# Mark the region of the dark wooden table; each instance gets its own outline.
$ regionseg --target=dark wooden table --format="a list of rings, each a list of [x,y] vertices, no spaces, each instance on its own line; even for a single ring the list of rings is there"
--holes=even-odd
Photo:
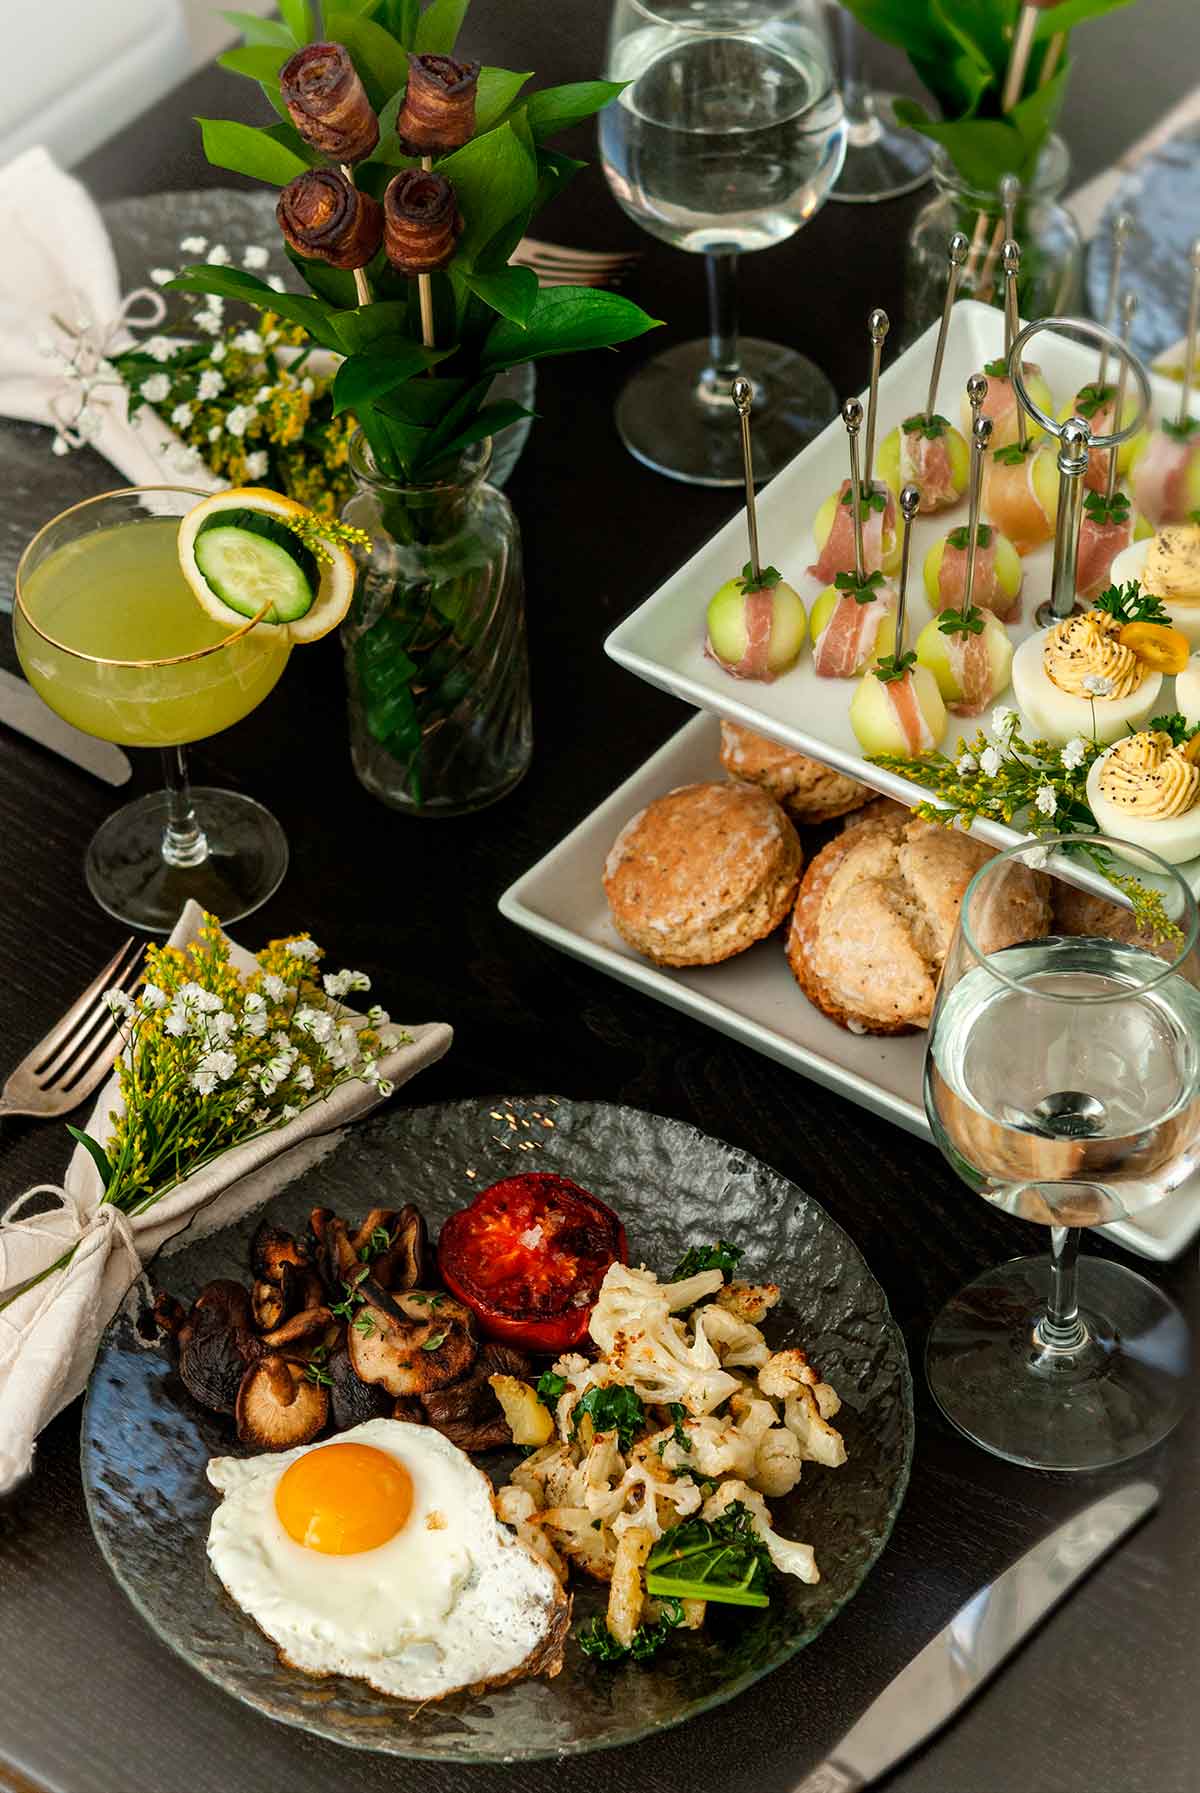
[[[604,633],[729,514],[734,499],[659,480],[623,454],[611,424],[613,393],[641,350],[546,364],[539,389],[540,420],[510,488],[525,534],[537,739],[534,767],[514,797],[479,818],[426,825],[398,818],[363,794],[350,773],[337,643],[297,652],[282,683],[252,719],[196,751],[197,778],[250,790],[273,808],[292,842],[292,870],[275,900],[238,931],[247,942],[309,926],[340,962],[364,966],[395,1013],[454,1023],[453,1053],[406,1094],[417,1102],[500,1091],[553,1092],[623,1101],[686,1119],[755,1153],[810,1189],[855,1237],[885,1286],[918,1367],[928,1321],[954,1289],[993,1261],[1042,1246],[1036,1229],[1001,1217],[967,1194],[934,1151],[796,1076],[539,945],[498,918],[496,896],[684,720],[683,708],[624,675],[601,654]],[[956,1607],[1053,1524],[1119,1477],[1059,1478],[1010,1468],[969,1447],[938,1417],[917,1373],[918,1443],[912,1484],[891,1543],[863,1590],[814,1648],[733,1704],[647,1744],[554,1767],[476,1770],[373,1759],[271,1724],[210,1686],[156,1641],[109,1577],[88,1529],[79,1479],[76,1406],[44,1434],[33,1478],[0,1513],[0,1784],[72,1793],[243,1793],[412,1788],[414,1793],[547,1793],[569,1781],[583,1793],[694,1789],[699,1793],[785,1793]],[[887,1783],[894,1793],[1190,1793],[1200,1784],[1196,1681],[1200,1601],[1195,1495],[1199,1429],[1194,1417],[1135,1469],[1163,1486],[1160,1513],[1082,1588],[963,1719]],[[81,871],[84,842],[113,806],[113,792],[8,733],[0,737],[0,1006],[4,1062],[16,1061],[111,951],[121,931],[90,902]],[[880,302],[897,318],[907,202],[869,210],[831,205],[787,246],[746,261],[743,292],[746,325],[809,349],[844,392],[862,383],[866,311]],[[1197,77],[1200,21],[1184,0],[1145,0],[1079,34],[1081,58],[1066,124],[1080,179],[1106,165]],[[99,197],[211,185],[191,118],[245,107],[245,85],[208,70],[91,158],[81,171]],[[470,35],[489,60],[538,69],[546,80],[581,78],[599,67],[604,9],[594,0],[549,6],[477,0]],[[590,246],[630,241],[647,250],[640,295],[679,338],[703,329],[700,267],[637,236],[591,170],[545,232]],[[0,1204],[64,1166],[66,1140],[57,1127],[15,1122],[0,1129]],[[1151,1274],[1196,1316],[1196,1251]]]

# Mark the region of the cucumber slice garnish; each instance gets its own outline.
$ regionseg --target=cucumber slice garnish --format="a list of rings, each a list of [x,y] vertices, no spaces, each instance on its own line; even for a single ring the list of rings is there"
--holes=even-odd
[[[312,608],[321,581],[317,560],[286,525],[254,511],[230,509],[216,512],[197,533],[194,552],[197,567],[216,596],[241,616],[253,618],[269,603],[263,622],[289,623],[305,615]]]

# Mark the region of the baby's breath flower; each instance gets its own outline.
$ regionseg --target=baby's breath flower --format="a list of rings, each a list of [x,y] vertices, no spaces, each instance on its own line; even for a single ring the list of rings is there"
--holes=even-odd
[[[104,1001],[114,1019],[121,1021],[127,1020],[134,1014],[134,1004],[128,995],[120,989],[111,989],[105,993]]]
[[[268,973],[262,978],[263,988],[268,996],[274,1003],[280,1003],[294,993],[280,976]]]
[[[198,398],[203,401],[218,397],[225,387],[225,381],[220,372],[214,369],[207,369],[201,374],[197,388]]]
[[[286,291],[286,286],[282,278],[273,274],[268,277],[267,283],[276,293],[282,293]]]
[[[305,1062],[295,1070],[292,1081],[303,1090],[310,1091],[314,1088],[315,1079],[312,1067]]]
[[[221,1082],[227,1081],[237,1072],[238,1064],[236,1055],[231,1051],[217,1050],[208,1052],[200,1062],[198,1072],[205,1075],[211,1075]]]
[[[1050,848],[1042,843],[1030,847],[1020,854],[1021,862],[1031,869],[1039,870],[1045,867],[1050,857]]]
[[[202,1070],[196,1070],[190,1078],[191,1085],[203,1096],[210,1096],[216,1091],[218,1081],[214,1072]]]
[[[334,1038],[334,1023],[332,1017],[325,1011],[308,1006],[298,1009],[295,1019],[295,1025],[303,1033],[321,1044]]]
[[[198,255],[203,254],[207,246],[207,238],[199,235],[191,235],[180,239],[179,247],[182,253],[190,255]]]
[[[1081,737],[1077,736],[1070,739],[1062,749],[1060,755],[1062,766],[1067,770],[1075,770],[1082,765],[1088,750],[1088,743]]]
[[[257,245],[247,245],[243,252],[242,259],[242,266],[248,270],[259,271],[269,266],[269,251],[264,247]]]
[[[177,351],[179,344],[168,337],[161,335],[156,335],[146,340],[142,345],[143,352],[159,363],[164,363],[170,361]]]
[[[316,960],[320,955],[320,948],[309,937],[300,937],[284,942],[284,948],[289,957],[305,960]]]
[[[141,383],[139,390],[142,397],[152,404],[157,404],[167,398],[170,392],[170,380],[166,374],[155,374],[148,377]]]
[[[1112,680],[1104,675],[1094,674],[1088,674],[1083,677],[1082,683],[1084,689],[1090,696],[1105,698],[1111,695],[1113,687]]]
[[[1048,784],[1043,784],[1036,790],[1035,801],[1036,807],[1039,812],[1049,817],[1056,813],[1058,801],[1054,788]]]
[[[166,1006],[168,1000],[164,991],[155,984],[148,982],[144,985],[140,998],[140,1003],[143,1009],[152,1012],[160,1010]]]
[[[994,777],[999,770],[1002,762],[1002,756],[997,748],[993,746],[988,746],[979,757],[979,766],[986,777]]]
[[[284,1104],[280,1111],[280,1119],[281,1123],[286,1124],[298,1117],[300,1111],[299,1107],[293,1104]]]
[[[956,764],[956,770],[960,776],[966,776],[978,769],[978,761],[975,755],[968,752],[961,755]]]
[[[182,401],[174,407],[170,414],[170,421],[178,429],[185,429],[190,423],[194,414],[194,405]]]
[[[998,740],[1004,740],[1015,731],[1018,721],[1017,711],[1009,706],[999,705],[993,711],[991,722],[992,731]]]
[[[267,451],[261,450],[248,454],[245,458],[245,467],[247,476],[252,479],[261,479],[268,474],[270,458]]]
[[[177,1001],[172,1006],[163,1023],[166,1033],[174,1038],[182,1038],[188,1035],[192,1027],[191,1019],[185,1007]]]
[[[234,337],[232,345],[234,349],[247,354],[256,355],[261,354],[263,347],[263,338],[257,330],[251,329],[245,329]]]
[[[195,312],[193,320],[195,326],[205,333],[215,336],[219,333],[223,326],[223,321],[220,313],[206,309]]]
[[[344,970],[323,976],[323,984],[326,994],[332,998],[339,999],[352,991],[366,991],[370,989],[370,980],[365,974],[355,971]]]
[[[155,285],[162,286],[166,284],[175,277],[175,270],[167,267],[158,267],[150,269],[150,279]]]
[[[240,438],[244,435],[248,426],[256,420],[258,413],[254,407],[246,405],[236,405],[226,415],[226,428],[231,435]]]
[[[219,266],[228,265],[231,259],[229,251],[224,244],[215,243],[208,252],[206,259],[210,265]]]
[[[209,360],[214,363],[222,363],[226,360],[227,348],[225,342],[215,343],[209,354]]]

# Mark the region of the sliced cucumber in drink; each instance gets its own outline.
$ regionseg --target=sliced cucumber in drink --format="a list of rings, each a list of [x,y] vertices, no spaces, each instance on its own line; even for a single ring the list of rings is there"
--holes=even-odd
[[[284,523],[251,511],[227,510],[215,514],[196,536],[194,561],[215,594],[238,614],[252,619],[269,604],[262,621],[287,624],[305,615],[313,605],[321,579],[316,559]]]

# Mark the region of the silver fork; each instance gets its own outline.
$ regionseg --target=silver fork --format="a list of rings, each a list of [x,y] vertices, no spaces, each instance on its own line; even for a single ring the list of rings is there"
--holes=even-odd
[[[530,237],[523,237],[511,257],[512,263],[533,269],[542,285],[585,285],[598,288],[618,286],[627,279],[642,258],[641,251],[596,251],[567,248]]]
[[[140,974],[144,950],[131,936],[72,1005],[60,1021],[13,1071],[0,1093],[0,1114],[21,1114],[49,1118],[71,1111],[98,1087],[110,1070],[120,1042],[120,1030],[104,999],[104,991],[117,988],[129,995]]]

